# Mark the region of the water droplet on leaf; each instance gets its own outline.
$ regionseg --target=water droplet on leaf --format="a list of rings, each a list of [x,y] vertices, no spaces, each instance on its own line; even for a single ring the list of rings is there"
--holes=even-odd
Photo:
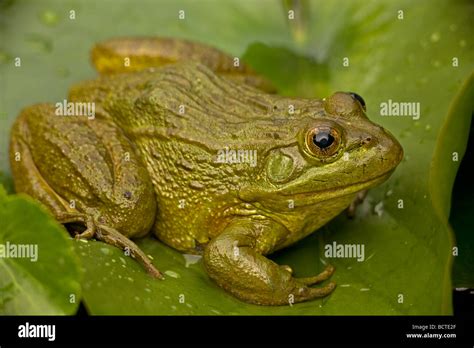
[[[59,19],[57,13],[51,10],[44,10],[40,15],[40,19],[43,24],[50,26],[54,26],[58,23]]]

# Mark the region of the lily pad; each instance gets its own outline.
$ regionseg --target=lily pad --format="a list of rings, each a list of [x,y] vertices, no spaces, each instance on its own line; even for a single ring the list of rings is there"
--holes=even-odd
[[[199,261],[187,267],[183,256],[151,237],[139,241],[139,245],[152,256],[157,267],[167,274],[166,281],[153,280],[132,260],[124,256],[121,251],[94,241],[74,243],[85,268],[83,287],[84,303],[91,314],[277,314],[294,315],[397,314],[451,314],[451,269],[454,240],[448,221],[452,185],[466,145],[473,102],[474,29],[470,23],[474,13],[469,1],[428,0],[412,1],[350,1],[306,2],[306,21],[288,21],[288,8],[277,1],[163,1],[159,2],[138,1],[132,6],[124,1],[83,2],[46,0],[41,2],[18,1],[5,10],[0,20],[1,48],[5,57],[22,57],[22,69],[14,68],[12,58],[0,65],[0,71],[8,84],[3,101],[9,124],[22,106],[37,102],[63,100],[71,83],[96,76],[88,64],[88,51],[94,43],[107,37],[141,35],[183,37],[211,44],[243,59],[273,82],[282,94],[310,97],[325,97],[337,90],[354,91],[363,96],[367,103],[369,117],[389,130],[401,141],[406,157],[389,181],[371,192],[353,221],[341,215],[319,231],[294,246],[271,256],[279,262],[293,266],[297,276],[312,275],[321,270],[324,262],[332,262],[337,270],[333,278],[339,285],[332,295],[324,299],[283,307],[264,307],[244,304],[226,293],[209,280]],[[334,242],[364,244],[366,258],[360,263],[354,258],[324,260],[324,245]],[[390,101],[420,103],[420,117],[388,117],[379,115],[381,103]],[[42,24],[39,18],[44,11],[55,14],[55,26]],[[48,88],[37,88],[31,81],[48,84]],[[70,9],[76,9],[76,20],[68,18]],[[31,32],[41,41],[37,44],[31,44]],[[179,10],[185,10],[185,19],[178,19]]]
[[[0,314],[15,315],[55,315],[72,314],[76,312],[81,296],[80,275],[79,262],[72,246],[71,241],[65,230],[55,222],[53,218],[41,207],[29,197],[15,196],[7,196],[4,190],[0,185],[0,219],[2,226],[0,233]]]

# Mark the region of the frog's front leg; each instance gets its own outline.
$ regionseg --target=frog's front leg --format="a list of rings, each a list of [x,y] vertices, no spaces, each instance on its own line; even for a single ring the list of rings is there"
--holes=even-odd
[[[252,219],[243,219],[237,218],[226,226],[223,232],[212,240],[206,247],[203,258],[206,269],[209,275],[217,284],[245,302],[266,305],[282,305],[300,302],[326,296],[334,290],[336,284],[332,282],[323,287],[315,288],[309,286],[327,280],[335,269],[330,265],[320,274],[313,277],[299,278],[293,277],[288,266],[281,266],[265,257],[264,255],[274,250],[275,246],[283,241],[288,232],[285,227],[273,221]]]
[[[346,215],[347,213],[348,218],[353,219],[355,216],[357,207],[363,203],[367,195],[368,191],[369,190],[363,190],[357,193],[357,194],[349,206],[346,210]]]
[[[11,165],[16,191],[25,193],[42,202],[60,223],[71,226],[77,238],[95,238],[117,247],[127,250],[131,256],[137,259],[152,276],[159,278],[163,277],[149,259],[130,238],[143,236],[149,231],[154,221],[156,210],[156,204],[153,188],[148,173],[136,154],[135,149],[122,132],[114,125],[102,119],[89,120],[78,117],[63,117],[55,115],[55,109],[52,105],[42,104],[29,107],[23,111],[12,127],[10,150]]]

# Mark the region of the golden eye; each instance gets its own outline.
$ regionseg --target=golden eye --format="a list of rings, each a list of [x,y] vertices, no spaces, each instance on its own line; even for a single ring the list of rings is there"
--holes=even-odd
[[[307,133],[306,140],[306,145],[309,151],[314,155],[320,157],[329,157],[335,154],[338,150],[340,146],[341,142],[341,136],[338,130],[330,127],[325,126],[323,127],[317,127],[311,130]]]

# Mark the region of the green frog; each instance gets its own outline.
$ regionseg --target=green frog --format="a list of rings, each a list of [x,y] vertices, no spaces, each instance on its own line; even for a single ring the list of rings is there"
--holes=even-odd
[[[94,114],[69,114],[54,104],[40,104],[28,107],[21,112],[11,131],[10,158],[16,191],[28,194],[43,203],[61,224],[65,224],[79,238],[94,238],[123,249],[142,264],[152,276],[163,279],[163,275],[132,240],[153,233],[159,240],[184,253],[201,255],[207,274],[221,287],[243,301],[263,305],[285,305],[327,296],[335,289],[335,282],[314,286],[329,279],[335,270],[331,265],[315,276],[295,278],[291,267],[273,262],[266,255],[291,245],[312,233],[352,204],[359,193],[386,181],[402,158],[402,147],[390,133],[367,118],[365,101],[355,93],[337,92],[323,99],[288,98],[276,95],[270,83],[233,57],[206,45],[182,40],[159,38],[121,38],[98,43],[92,50],[92,60],[100,74],[99,78],[77,84],[70,91],[67,102],[77,106],[93,105]]]

